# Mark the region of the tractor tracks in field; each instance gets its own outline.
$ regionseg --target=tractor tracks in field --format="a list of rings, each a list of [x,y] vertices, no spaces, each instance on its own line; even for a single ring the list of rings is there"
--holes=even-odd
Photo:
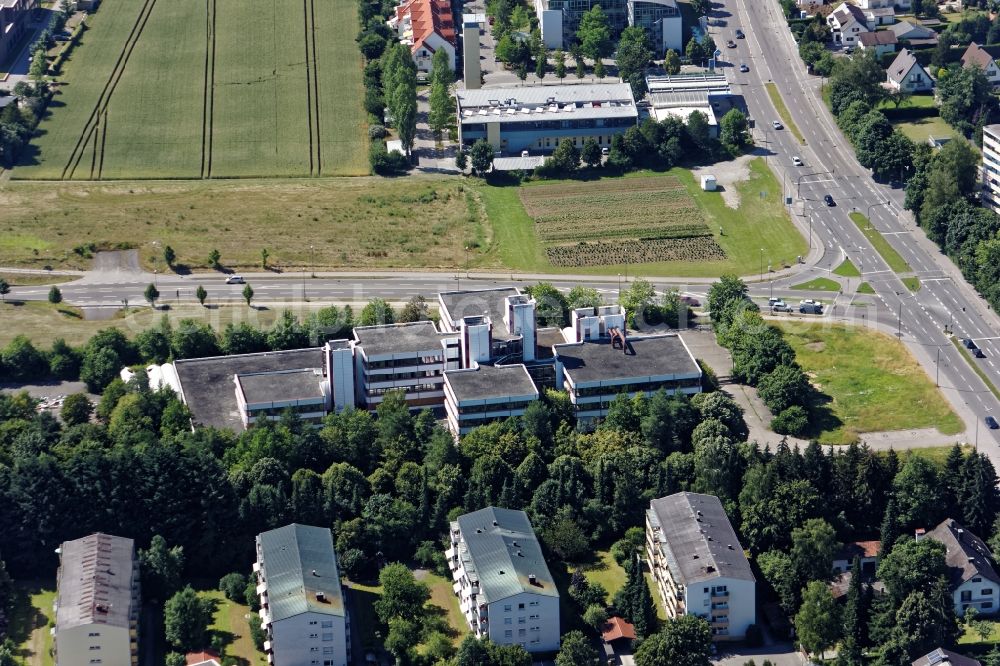
[[[212,151],[214,108],[215,69],[216,53],[216,0],[206,0],[206,43],[203,94],[203,121],[200,174],[202,179],[211,177],[212,163]]]
[[[158,0],[144,0],[138,16],[125,42],[112,70],[61,174],[61,179],[72,179],[87,149],[87,145],[92,145],[90,172],[90,179],[100,179],[103,166],[103,153],[106,140],[108,107],[112,96],[123,74],[132,53]]]
[[[321,175],[322,167],[318,78],[318,63],[316,41],[315,10],[315,0],[303,0],[305,47],[305,54],[307,98],[307,117],[309,128],[309,160],[310,176],[316,176]]]

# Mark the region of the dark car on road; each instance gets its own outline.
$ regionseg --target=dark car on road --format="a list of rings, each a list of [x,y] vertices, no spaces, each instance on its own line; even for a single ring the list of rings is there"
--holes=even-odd
[[[737,39],[742,39],[746,38],[744,33],[740,28],[735,31],[735,35]]]
[[[977,358],[985,358],[985,353],[979,347],[975,347],[972,351],[973,356]]]
[[[962,344],[968,349],[973,349],[977,348],[976,343],[970,338],[966,338],[962,340]]]
[[[831,195],[828,194],[824,196],[824,201],[828,207],[831,207],[835,205],[835,203]]]
[[[731,40],[728,40],[727,43],[727,47],[730,48],[736,48],[736,44],[735,41]]]
[[[988,428],[992,429],[996,429],[1000,428],[1000,424],[998,424],[997,420],[992,416],[986,416],[984,420]]]

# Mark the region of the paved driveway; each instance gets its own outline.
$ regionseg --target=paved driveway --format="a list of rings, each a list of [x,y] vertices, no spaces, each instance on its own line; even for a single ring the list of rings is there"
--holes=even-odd
[[[718,655],[711,662],[719,666],[740,666],[752,659],[759,666],[766,660],[770,660],[775,666],[802,666],[807,663],[800,653],[794,651],[792,645],[781,643],[754,649],[740,647],[733,651],[720,650]]]

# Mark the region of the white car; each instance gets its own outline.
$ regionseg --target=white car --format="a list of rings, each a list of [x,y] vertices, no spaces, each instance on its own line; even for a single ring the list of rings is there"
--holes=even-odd
[[[783,125],[778,121],[772,121],[772,125],[775,130],[779,130],[783,129]]]
[[[793,156],[792,158],[792,162],[794,166],[803,166],[803,163],[799,156]]]
[[[239,275],[231,275],[226,278],[225,284],[244,284],[245,282],[244,278]]]

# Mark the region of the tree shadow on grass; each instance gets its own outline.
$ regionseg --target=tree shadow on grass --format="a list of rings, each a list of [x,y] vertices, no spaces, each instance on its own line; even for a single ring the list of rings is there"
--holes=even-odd
[[[810,439],[818,438],[822,433],[835,431],[844,425],[843,421],[834,414],[832,407],[832,398],[826,394],[816,391],[808,408],[808,428],[804,436]]]
[[[174,263],[171,268],[175,274],[180,275],[187,275],[191,274],[192,270],[190,265],[182,263]]]
[[[42,585],[35,581],[15,584],[12,594],[11,611],[9,616],[8,637],[19,647],[14,653],[26,661],[34,661],[31,657],[40,657],[33,653],[30,647],[30,637],[33,632],[48,625],[49,621],[40,609],[33,607],[31,601],[31,596],[42,591]]]

